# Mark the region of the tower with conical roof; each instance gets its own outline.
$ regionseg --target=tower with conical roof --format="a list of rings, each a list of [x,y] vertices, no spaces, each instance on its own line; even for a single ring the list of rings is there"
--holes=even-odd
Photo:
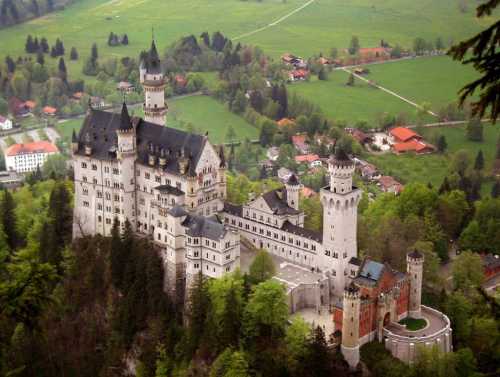
[[[136,230],[135,211],[135,163],[137,155],[136,131],[133,123],[125,103],[123,103],[120,118],[120,124],[116,131],[117,137],[117,147],[116,154],[118,162],[119,180],[116,185],[113,184],[113,194],[115,201],[115,205],[114,214],[123,226],[127,219],[131,222],[132,229]]]
[[[302,187],[296,175],[292,174],[288,180],[285,185],[286,191],[286,196],[287,204],[292,208],[299,210],[299,197],[300,191]]]
[[[144,118],[146,121],[160,125],[166,125],[166,119],[167,107],[165,101],[165,81],[158,53],[154,39],[153,39],[151,47],[148,52],[143,54],[140,67],[140,81],[143,87],[144,95],[145,97],[143,106]]]
[[[352,184],[355,167],[354,163],[342,148],[337,148],[335,155],[329,160],[328,167],[330,178],[330,184],[321,190],[321,201],[323,208],[323,242],[324,252],[321,257],[323,269],[331,272],[331,281],[335,297],[342,297],[346,283],[347,268],[350,259],[357,256],[357,208],[362,192]]]

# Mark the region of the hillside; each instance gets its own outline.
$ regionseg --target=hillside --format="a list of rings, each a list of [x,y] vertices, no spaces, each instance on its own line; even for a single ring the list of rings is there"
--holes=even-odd
[[[0,7],[0,28],[6,27],[21,23],[44,15],[50,12],[64,9],[66,5],[68,5],[78,0],[2,0]]]

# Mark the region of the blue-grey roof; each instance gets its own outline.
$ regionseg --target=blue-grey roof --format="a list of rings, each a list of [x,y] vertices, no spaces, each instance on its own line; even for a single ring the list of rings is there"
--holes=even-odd
[[[370,260],[366,260],[362,267],[361,271],[360,271],[358,276],[359,276],[373,280],[378,281],[378,280],[381,276],[384,268],[384,265],[380,263]]]

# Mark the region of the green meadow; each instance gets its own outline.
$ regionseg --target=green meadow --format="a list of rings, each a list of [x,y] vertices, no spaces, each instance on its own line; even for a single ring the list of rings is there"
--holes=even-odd
[[[485,160],[485,171],[486,175],[490,174],[495,155],[496,143],[500,135],[500,122],[495,125],[489,124],[484,125],[484,142],[473,142],[466,139],[465,132],[465,126],[453,127],[446,127],[426,128],[422,135],[431,142],[439,135],[444,135],[446,139],[448,146],[447,152],[443,155],[438,154],[420,155],[409,154],[403,155],[386,154],[376,156],[372,155],[367,159],[373,163],[386,175],[392,175],[406,183],[413,182],[430,183],[436,186],[440,185],[444,177],[450,170],[450,164],[452,159],[452,155],[459,150],[466,150],[469,156],[470,164],[473,165],[476,156],[479,150],[482,150]],[[490,184],[484,186],[484,191],[489,192]]]
[[[190,34],[198,35],[203,31],[221,31],[229,37],[234,38],[272,24],[263,31],[238,39],[242,42],[258,45],[267,53],[276,57],[285,52],[291,52],[305,56],[320,52],[328,52],[331,47],[346,48],[352,35],[358,35],[362,46],[368,47],[378,45],[381,39],[411,47],[413,39],[418,35],[433,41],[439,36],[447,43],[469,36],[494,20],[494,16],[481,20],[475,19],[472,3],[466,13],[461,13],[455,0],[425,0],[418,2],[411,0],[389,0],[381,3],[365,0],[357,0],[346,2],[342,0],[317,0],[276,24],[274,23],[304,4],[307,0],[266,0],[262,1],[218,0],[86,0],[75,3],[63,10],[0,31],[1,48],[0,57],[10,54],[15,57],[24,53],[24,43],[28,34],[47,37],[51,45],[58,36],[63,40],[68,56],[71,46],[76,47],[81,57],[77,62],[66,62],[73,77],[80,75],[82,63],[90,53],[90,47],[93,42],[97,43],[101,57],[116,56],[137,56],[139,52],[149,46],[153,27],[158,44],[163,48],[182,36]],[[128,33],[130,42],[129,46],[107,47],[107,38],[111,31],[118,34]]]
[[[243,118],[229,111],[223,104],[208,96],[190,96],[168,101],[169,111],[167,118],[167,123],[169,126],[202,134],[208,133],[209,139],[215,144],[227,142],[226,137],[229,127],[233,127],[238,140],[243,140],[246,138],[253,140],[258,138],[259,130],[248,122]]]
[[[463,65],[453,60],[447,56],[439,56],[435,57],[427,57],[368,66],[370,72],[366,77],[371,80],[384,87],[391,90],[404,97],[409,99],[418,104],[425,102],[430,103],[432,110],[436,111],[441,107],[451,102],[455,102],[458,97],[458,91],[467,83],[472,81],[477,78],[477,74],[472,67]]]
[[[406,113],[409,119],[414,119],[416,113],[416,109],[407,103],[376,88],[358,79],[355,80],[355,86],[346,86],[349,75],[347,72],[340,70],[335,70],[329,74],[327,81],[321,81],[314,77],[308,82],[299,82],[291,84],[288,87],[290,92],[295,93],[318,105],[329,118],[339,121],[347,121],[351,124],[357,121],[366,121],[372,124],[376,124],[376,121],[380,114],[386,112],[392,114]]]

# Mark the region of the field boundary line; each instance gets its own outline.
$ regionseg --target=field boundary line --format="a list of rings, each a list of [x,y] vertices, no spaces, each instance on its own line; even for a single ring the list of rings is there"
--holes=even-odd
[[[403,101],[413,106],[418,109],[423,110],[424,110],[430,115],[435,116],[433,117],[438,117],[438,115],[430,110],[426,110],[420,105],[400,95],[369,80],[365,78],[360,75],[355,73],[344,67],[342,70],[367,83]]]
[[[317,0],[309,0],[309,1],[276,20],[264,26],[249,32],[247,32],[232,38],[232,40],[238,40],[255,34],[260,32],[277,25],[308,6],[316,1]]]

